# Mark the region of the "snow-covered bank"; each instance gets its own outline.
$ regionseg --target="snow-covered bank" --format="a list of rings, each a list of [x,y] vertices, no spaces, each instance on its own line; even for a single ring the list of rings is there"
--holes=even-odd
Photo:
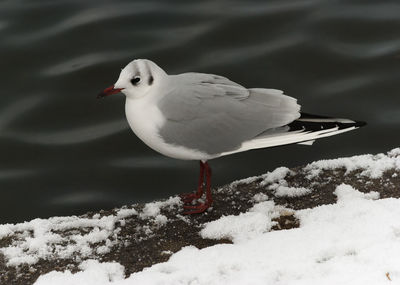
[[[303,167],[292,169],[282,167],[263,175],[235,182],[217,190],[214,209],[204,215],[186,217],[179,215],[180,201],[176,196],[162,202],[156,202],[77,217],[42,219],[15,225],[0,225],[0,284],[32,284],[41,275],[35,284],[255,284],[354,284],[383,284],[391,281],[400,283],[400,199],[400,149],[394,149],[387,154],[367,155],[315,162]]]
[[[243,238],[243,232],[248,230],[246,214],[232,223],[231,219],[225,219],[221,222],[215,221],[220,227],[221,232],[216,231],[213,224],[208,224],[202,233],[219,238],[222,232],[238,240],[234,245],[219,245],[199,250],[192,246],[185,247],[170,258],[168,262],[155,265],[146,270],[136,273],[125,279],[121,268],[110,263],[104,264],[93,261],[82,266],[83,271],[77,274],[53,272],[39,278],[36,285],[64,284],[123,285],[134,284],[295,284],[375,284],[388,284],[389,280],[400,282],[400,203],[400,199],[371,200],[377,197],[376,193],[364,194],[343,183],[336,190],[338,204],[320,206],[313,209],[300,210],[295,213],[301,220],[301,227],[287,231],[261,232]]]

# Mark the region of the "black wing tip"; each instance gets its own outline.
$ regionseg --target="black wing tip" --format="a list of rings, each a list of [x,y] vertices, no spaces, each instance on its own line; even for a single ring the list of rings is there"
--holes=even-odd
[[[327,117],[319,117],[307,118],[313,119],[312,121],[304,120],[304,117],[299,120],[296,120],[289,124],[290,131],[300,130],[315,131],[320,131],[326,129],[330,129],[337,128],[341,130],[352,128],[360,128],[366,125],[366,122],[362,121],[355,121],[348,119],[343,119]],[[319,118],[322,121],[318,121]]]
[[[354,126],[359,128],[367,125],[367,123],[363,121],[355,121],[355,122]]]

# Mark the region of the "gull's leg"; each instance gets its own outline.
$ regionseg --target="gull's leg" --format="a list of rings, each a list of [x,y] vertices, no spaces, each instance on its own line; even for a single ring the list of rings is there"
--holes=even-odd
[[[206,178],[207,176],[206,185],[207,189],[206,190],[206,202],[208,205],[208,207],[211,206],[212,202],[213,202],[211,190],[211,181],[212,171],[210,167],[206,161]]]
[[[211,169],[207,162],[205,162],[204,165],[206,177],[206,200],[204,203],[200,203],[196,205],[185,205],[183,206],[185,210],[184,214],[194,214],[201,213],[207,210],[211,205],[213,201],[212,197],[211,188],[211,178],[212,174]]]
[[[197,192],[193,193],[189,193],[181,194],[180,196],[181,200],[185,203],[189,203],[202,197],[203,193],[204,181],[204,171],[205,165],[201,160],[200,162],[200,167],[199,180],[198,185]]]

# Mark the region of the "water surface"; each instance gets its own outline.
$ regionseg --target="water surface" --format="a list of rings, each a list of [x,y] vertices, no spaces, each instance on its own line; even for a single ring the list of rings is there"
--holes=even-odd
[[[151,200],[193,190],[196,185],[198,162],[172,160],[157,154],[146,146],[131,132],[125,119],[123,96],[113,96],[103,100],[94,99],[98,92],[116,81],[120,70],[133,58],[147,58],[153,60],[171,74],[192,71],[220,74],[249,87],[277,88],[298,99],[306,112],[366,120],[370,125],[361,130],[322,140],[310,147],[296,145],[247,152],[210,161],[214,172],[214,185],[221,185],[237,179],[260,174],[279,166],[294,166],[325,158],[386,151],[399,145],[400,105],[399,89],[400,39],[400,3],[396,1],[336,1],[324,0],[302,1],[122,1],[15,1],[7,0],[0,3],[0,49],[1,67],[0,126],[0,188],[1,194],[0,223],[21,221],[33,218],[82,213],[92,210]]]

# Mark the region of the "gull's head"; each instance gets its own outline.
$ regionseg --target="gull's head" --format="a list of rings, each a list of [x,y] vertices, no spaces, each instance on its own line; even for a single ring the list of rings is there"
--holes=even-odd
[[[115,84],[107,88],[102,92],[98,96],[98,98],[104,97],[109,95],[116,94],[120,92],[124,93],[127,97],[132,98],[138,98],[146,95],[154,86],[158,85],[160,80],[167,74],[152,61],[144,59],[138,59],[132,61],[126,66],[122,69],[118,79]]]

